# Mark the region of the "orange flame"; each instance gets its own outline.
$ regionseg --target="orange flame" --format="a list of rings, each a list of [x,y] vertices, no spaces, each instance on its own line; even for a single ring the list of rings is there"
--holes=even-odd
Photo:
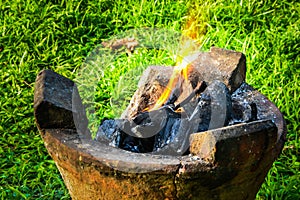
[[[165,89],[162,94],[156,102],[155,105],[149,110],[155,110],[161,107],[168,99],[171,93],[173,88],[175,88],[176,82],[177,82],[179,77],[181,73],[181,69],[178,69],[177,65],[174,69],[173,74],[172,74],[168,83]],[[187,75],[186,76],[187,78]]]
[[[182,76],[185,81],[188,81],[189,67],[191,63],[195,60],[197,55],[193,54],[197,48],[197,45],[191,39],[184,36],[183,36],[181,40],[182,45],[176,58],[176,64],[174,68],[173,72],[167,85],[165,89],[159,98],[156,102],[154,106],[150,109],[149,110],[155,110],[159,108],[166,103],[166,102],[170,96],[172,91],[175,87],[177,83],[177,82]],[[148,108],[147,109],[144,110],[148,110]]]
[[[186,25],[184,26],[183,35],[181,39],[181,47],[176,58],[176,64],[174,70],[166,87],[162,94],[159,98],[155,104],[151,109],[147,108],[144,110],[155,110],[161,107],[168,99],[172,91],[175,87],[178,80],[180,76],[184,78],[185,81],[188,81],[188,73],[190,64],[195,60],[198,54],[195,54],[199,47],[199,45],[195,43],[195,39],[198,42],[204,31],[202,29],[203,25],[201,20],[197,19],[198,13],[197,8],[195,13],[192,7],[192,11],[189,15],[187,19]]]

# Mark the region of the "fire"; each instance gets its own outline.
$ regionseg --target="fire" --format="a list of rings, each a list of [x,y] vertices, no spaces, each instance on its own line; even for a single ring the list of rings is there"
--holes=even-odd
[[[192,62],[196,59],[197,55],[198,54],[192,52],[195,52],[195,45],[192,40],[188,39],[185,36],[185,38],[182,42],[182,47],[179,52],[179,55],[177,55],[176,60],[176,64],[174,68],[173,72],[167,85],[165,89],[162,94],[156,102],[155,105],[149,110],[155,110],[159,108],[164,105],[170,96],[172,91],[176,86],[177,83],[180,78],[184,78],[184,81],[188,81],[189,67]]]
[[[202,17],[199,18],[199,12],[200,10],[196,3],[191,8],[191,12],[190,12],[185,26],[184,27],[183,34],[180,43],[181,43],[180,48],[177,54],[176,59],[176,64],[173,73],[170,78],[169,82],[166,87],[162,94],[159,98],[155,104],[151,109],[148,108],[144,110],[155,110],[159,108],[164,105],[170,96],[172,91],[176,86],[178,80],[182,77],[186,81],[188,81],[188,77],[190,65],[197,57],[198,54],[197,51],[199,49],[199,45],[200,41],[203,36],[205,31],[203,31],[204,27]]]
[[[171,93],[173,88],[175,88],[175,86],[180,76],[185,72],[182,71],[188,71],[182,69],[178,66],[177,65],[174,69],[173,74],[172,74],[168,83],[164,91],[155,104],[150,110],[155,110],[161,107],[168,99]],[[186,75],[182,75],[187,78],[187,74]]]

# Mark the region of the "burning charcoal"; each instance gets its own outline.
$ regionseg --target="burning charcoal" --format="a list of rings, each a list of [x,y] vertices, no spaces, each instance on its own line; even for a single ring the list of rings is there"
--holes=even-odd
[[[173,73],[173,68],[152,66],[147,69],[143,74],[140,80],[138,87],[127,108],[120,118],[125,119],[118,122],[118,127],[112,124],[112,130],[108,129],[106,134],[114,136],[113,140],[116,145],[123,149],[135,152],[149,152],[153,150],[156,152],[166,152],[169,154],[173,154],[177,153],[182,154],[187,150],[189,135],[194,132],[199,132],[222,127],[228,124],[229,120],[233,116],[231,99],[229,91],[226,85],[233,91],[239,86],[244,79],[245,66],[243,55],[237,52],[220,50],[212,47],[211,52],[205,53],[200,53],[201,55],[195,62],[191,63],[190,73],[187,80],[183,79],[180,74],[176,77]],[[155,104],[169,86],[172,87],[167,90],[167,98],[164,97],[160,104]],[[255,117],[255,111],[253,106],[253,107],[251,116]],[[206,89],[206,84],[203,80],[208,81],[209,85]],[[183,111],[180,115],[173,110],[178,112]],[[200,96],[198,94],[205,90]],[[155,105],[154,110],[150,109]],[[163,104],[163,107],[156,109]],[[145,112],[145,109],[150,110]],[[120,140],[115,139],[120,138]]]
[[[190,92],[190,94],[182,101],[175,106],[174,110],[177,110],[178,108],[183,106],[188,103],[191,102],[192,99],[197,95],[204,91],[207,86],[205,82],[203,81],[199,82],[198,83],[192,92]]]
[[[173,67],[157,66],[151,66],[146,69],[142,75],[138,84],[138,89],[134,94],[128,106],[124,112],[122,113],[121,118],[126,119],[130,119],[134,118],[137,114],[143,112],[146,108],[150,108],[149,106],[154,104],[161,95],[165,89],[173,72]]]
[[[114,120],[107,120],[103,122],[99,129],[97,136],[97,140],[108,140],[111,145],[134,152],[142,153],[154,151],[154,152],[175,155],[184,154],[187,150],[189,145],[188,138],[191,133],[204,131],[211,129],[222,127],[227,124],[230,116],[231,102],[229,92],[225,85],[219,81],[213,81],[200,96],[197,100],[192,98],[196,95],[189,96],[179,105],[183,105],[185,110],[188,110],[188,118],[184,117],[180,113],[176,113],[171,107],[167,105],[157,110],[142,112],[137,115],[131,120],[126,119]],[[200,84],[198,89],[200,92]]]
[[[222,127],[228,123],[230,117],[231,109],[231,101],[228,89],[226,88],[225,84],[219,81],[213,81],[200,96],[197,101],[195,100],[190,100],[191,98],[187,97],[187,99],[191,101],[184,100],[189,103],[184,103],[184,110],[188,112],[186,113],[189,118],[169,118],[166,127],[155,137],[154,152],[172,155],[183,155],[187,150],[189,146],[188,138],[191,133],[205,131],[209,129],[213,129],[217,128]]]

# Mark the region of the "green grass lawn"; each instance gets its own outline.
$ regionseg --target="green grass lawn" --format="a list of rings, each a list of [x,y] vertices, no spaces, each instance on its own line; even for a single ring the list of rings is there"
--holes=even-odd
[[[300,64],[299,52],[300,48],[300,4],[295,1],[265,1],[261,0],[253,1],[229,1],[221,0],[197,1],[197,5],[187,1],[142,1],[135,3],[120,0],[114,1],[65,1],[27,0],[7,1],[0,1],[0,137],[0,199],[70,199],[68,192],[54,163],[49,156],[35,125],[33,113],[33,95],[35,78],[38,72],[43,69],[51,69],[69,78],[74,79],[86,57],[101,41],[128,29],[144,27],[156,27],[179,31],[183,29],[188,15],[194,15],[198,22],[199,34],[199,39],[202,43],[202,49],[207,50],[212,46],[217,46],[243,52],[247,58],[247,76],[246,81],[257,89],[277,105],[285,117],[288,129],[287,141],[281,155],[274,163],[257,195],[257,199],[300,199],[300,177],[299,128]],[[100,116],[105,109],[109,109],[109,98],[113,91],[108,88],[105,94],[97,94],[101,102],[99,109]],[[147,55],[147,51],[140,54]],[[195,9],[189,11],[191,7]]]

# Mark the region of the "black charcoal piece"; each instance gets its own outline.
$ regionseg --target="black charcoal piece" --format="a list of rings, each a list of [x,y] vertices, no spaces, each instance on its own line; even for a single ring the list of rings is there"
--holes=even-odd
[[[199,132],[208,130],[211,119],[211,99],[208,95],[203,93],[203,95],[202,93],[198,99],[198,102],[195,108],[194,107],[194,112],[190,115],[189,120],[189,121],[197,124],[198,122],[198,130],[195,132]],[[194,104],[194,102],[192,102],[188,105]]]
[[[141,113],[136,116],[131,122],[130,126],[123,130],[126,133],[135,137],[142,138],[147,138],[151,137],[155,135],[165,127],[168,117],[171,113],[172,111],[167,107],[162,107],[160,109],[148,112]]]
[[[181,118],[179,118],[169,117],[166,125],[163,130],[162,130],[156,135],[155,140],[154,147],[153,151],[157,151],[162,148],[162,147],[166,145],[174,138],[178,131],[179,127],[181,123]]]
[[[148,138],[153,136],[160,132],[166,125],[167,121],[169,117],[180,117],[180,114],[174,112],[171,107],[167,106],[162,107],[162,108],[148,112],[139,113],[133,120],[122,120],[119,124],[120,129],[125,133],[134,137],[139,138]]]
[[[198,99],[192,100],[189,102],[183,105],[182,107],[187,117],[191,117],[191,116],[194,112],[198,104],[199,98],[196,98]]]
[[[122,132],[121,136],[122,140],[120,143],[119,148],[129,151],[137,153],[144,153],[151,152],[153,148],[153,139],[151,138],[138,138],[125,134],[127,133]]]
[[[124,137],[124,141],[119,148],[121,148],[135,152],[139,152],[144,153],[153,151],[155,141],[155,137],[159,132],[163,132],[167,126],[167,119],[178,118],[181,116],[176,113],[168,106],[165,106],[160,109],[148,112],[141,113],[136,116],[130,123],[123,127],[122,132]]]
[[[176,119],[180,119],[181,115],[174,112],[169,106],[165,106],[160,109],[148,112],[144,112],[139,114],[132,120],[123,119],[109,120],[104,120],[100,126],[97,133],[96,140],[99,141],[104,142],[113,146],[121,148],[130,151],[140,153],[144,153],[153,151],[154,144],[155,140],[155,135],[161,132],[165,134],[165,139],[161,140],[164,141],[169,137],[165,130],[166,128],[171,133],[175,131],[175,127],[169,127],[174,125],[174,121],[167,123],[168,120]]]
[[[100,142],[103,142],[110,145],[115,147],[119,147],[120,144],[121,134],[119,126],[120,128],[120,123],[124,123],[125,120],[103,120],[98,130],[95,139]]]
[[[251,120],[252,115],[251,112],[251,107],[248,102],[233,101],[232,106],[232,111],[233,109],[232,115],[232,119],[229,124],[231,125],[234,124],[246,122]]]
[[[185,154],[190,151],[189,150],[189,138],[190,134],[197,132],[198,126],[200,119],[194,120],[195,121],[190,121],[186,118],[181,118],[183,119],[176,119],[170,131],[169,136],[166,140],[162,142],[156,140],[155,146],[153,152],[155,154],[171,155],[176,156],[180,156]],[[166,139],[161,136],[162,137],[158,137],[155,139],[161,138]],[[165,134],[169,133],[168,132],[166,130]],[[170,122],[172,122],[171,119]],[[159,136],[161,135],[156,135]]]
[[[116,147],[126,150],[138,153],[143,153],[152,151],[153,147],[154,140],[153,137],[147,138],[140,138],[131,136],[135,134],[132,132],[128,132],[130,131],[130,127],[134,124],[133,122],[125,119],[118,119],[114,120],[104,120],[101,124],[97,132],[96,138],[95,139],[100,142]],[[127,128],[127,131],[123,130]]]
[[[214,129],[222,127],[228,125],[229,121],[231,117],[232,110],[231,99],[229,91],[225,85],[225,84],[219,81],[213,81],[205,90],[205,91],[199,96],[197,105],[193,100],[184,106],[185,112],[186,110],[190,121],[193,121],[200,118],[199,128],[198,126],[198,132],[205,131],[209,129]],[[192,108],[196,105],[194,109]],[[195,110],[192,112],[190,111]]]
[[[227,125],[230,119],[232,111],[232,106],[231,97],[228,89],[224,83],[220,81],[216,80],[211,83],[203,93],[204,93],[210,96],[211,100],[211,118],[210,122],[209,129],[214,129],[223,127]]]
[[[250,91],[249,93],[249,87],[245,86],[245,84],[242,84],[240,88],[239,88],[231,95],[232,101],[232,116],[229,125],[231,125],[239,123],[244,123],[254,121],[259,119],[258,114],[257,106],[256,104],[251,97],[252,95]]]

